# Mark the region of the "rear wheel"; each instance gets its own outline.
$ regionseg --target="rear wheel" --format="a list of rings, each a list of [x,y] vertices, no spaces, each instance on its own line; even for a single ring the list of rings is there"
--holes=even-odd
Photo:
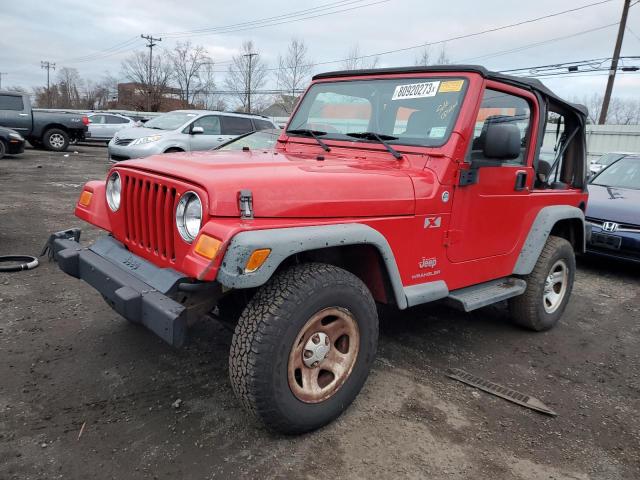
[[[570,297],[574,281],[576,267],[573,247],[565,238],[550,236],[545,245],[532,272],[528,275],[523,277],[527,284],[527,288],[524,294],[509,300],[509,308],[513,322],[526,328],[536,331],[550,330],[559,320],[565,309]]]
[[[6,149],[7,150],[5,142],[2,140],[0,140],[0,159],[2,159],[6,153]]]
[[[340,415],[359,393],[366,379],[377,348],[378,322],[375,304],[367,287],[353,274],[331,265],[310,263],[292,267],[277,274],[255,294],[240,317],[233,336],[229,366],[231,382],[235,393],[244,406],[272,429],[285,433],[300,433],[321,427]]]
[[[44,145],[48,150],[57,151],[64,151],[68,148],[69,144],[69,135],[63,130],[54,128],[46,131],[43,137],[43,141]]]

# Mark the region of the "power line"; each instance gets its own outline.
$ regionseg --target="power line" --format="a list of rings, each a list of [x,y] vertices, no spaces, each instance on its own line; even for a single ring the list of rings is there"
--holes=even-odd
[[[449,42],[478,36],[535,22],[558,16],[599,5],[609,3],[613,0],[602,0],[597,2],[566,10],[505,25],[494,27],[476,32],[451,37],[432,42],[428,42],[416,45],[370,54],[355,57],[355,59],[362,59],[382,56],[401,52],[419,48],[423,48]],[[333,60],[311,63],[303,66],[305,67],[312,67],[337,63],[341,63],[351,59],[342,58],[344,59]],[[264,71],[276,71],[280,68],[269,68]],[[225,71],[217,71],[214,73],[225,73]]]
[[[466,58],[459,61],[462,63],[474,60],[493,58],[499,56],[515,53],[531,48],[572,38],[589,33],[605,29],[613,26],[617,26],[619,22],[615,22],[610,24],[605,25],[573,33],[568,35],[557,37],[542,41],[523,45],[515,48],[491,53],[479,56]]]
[[[158,34],[169,38],[175,38],[185,36],[194,36],[204,34],[227,33],[226,30],[238,31],[235,29],[242,29],[246,27],[252,27],[261,24],[304,16],[326,10],[330,10],[345,6],[364,2],[366,0],[342,0],[309,8],[274,16],[240,23],[214,27],[205,27],[198,29],[174,32],[162,32]],[[326,13],[328,15],[335,13],[339,13],[339,11]]]

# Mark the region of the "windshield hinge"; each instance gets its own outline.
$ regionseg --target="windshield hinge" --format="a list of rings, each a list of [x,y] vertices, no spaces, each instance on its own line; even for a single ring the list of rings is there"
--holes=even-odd
[[[240,213],[240,217],[244,219],[253,219],[254,215],[253,210],[253,201],[252,194],[251,190],[240,190],[238,193],[238,205]]]
[[[471,168],[469,169],[459,170],[459,186],[464,186],[471,185],[477,183],[478,179],[478,168]]]

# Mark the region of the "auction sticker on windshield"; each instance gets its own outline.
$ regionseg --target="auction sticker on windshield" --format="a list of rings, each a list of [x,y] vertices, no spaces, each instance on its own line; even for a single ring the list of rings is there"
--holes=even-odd
[[[432,82],[427,82],[412,84],[400,85],[396,87],[391,100],[401,100],[411,98],[418,98],[431,97],[436,95],[441,81],[430,81]]]

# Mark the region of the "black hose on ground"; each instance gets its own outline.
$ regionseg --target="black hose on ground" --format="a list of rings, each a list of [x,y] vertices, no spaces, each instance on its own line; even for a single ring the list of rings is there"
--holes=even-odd
[[[38,259],[36,257],[23,255],[7,255],[5,256],[0,256],[0,272],[14,272],[33,269],[39,265]],[[5,263],[9,263],[9,265],[4,265]]]

